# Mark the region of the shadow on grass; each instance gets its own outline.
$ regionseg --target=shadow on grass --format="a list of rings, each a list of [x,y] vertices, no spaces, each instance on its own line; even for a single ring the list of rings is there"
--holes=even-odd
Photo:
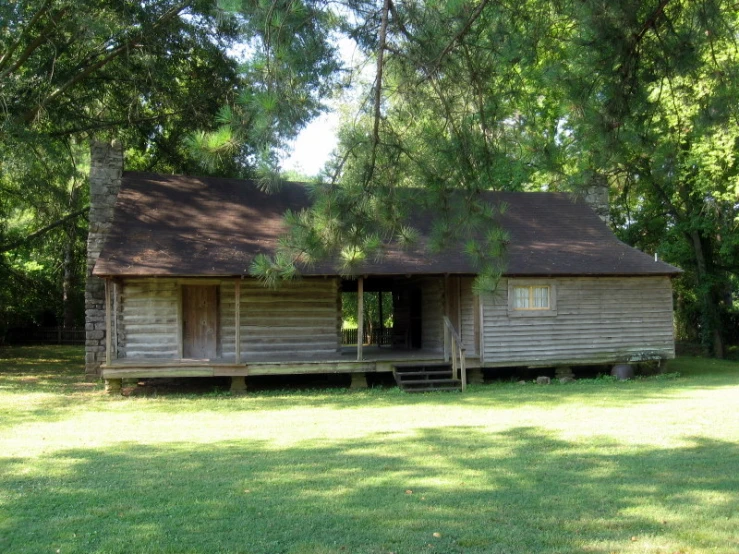
[[[107,449],[73,449],[38,459],[15,459],[0,461],[0,490],[4,491],[0,509],[0,551],[17,553],[50,551],[68,553],[248,552],[252,553],[509,552],[565,553],[576,552],[735,552],[737,548],[739,447],[732,443],[697,438],[688,448],[636,449],[609,442],[573,443],[557,439],[541,428],[519,428],[493,435],[474,428],[420,429],[412,435],[379,434],[365,439],[277,448],[269,442],[235,441],[210,445],[170,444],[158,446],[127,444]]]

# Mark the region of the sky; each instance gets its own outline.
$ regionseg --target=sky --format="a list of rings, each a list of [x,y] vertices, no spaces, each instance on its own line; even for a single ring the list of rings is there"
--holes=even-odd
[[[320,171],[328,160],[330,154],[337,144],[337,132],[339,121],[339,114],[334,110],[321,115],[304,128],[295,140],[290,145],[292,151],[282,162],[282,170],[294,170],[307,176],[314,176]]]
[[[343,103],[356,101],[359,90],[354,85],[343,91],[341,97],[328,100],[329,111],[317,118],[304,128],[298,136],[289,146],[291,152],[282,158],[282,170],[295,170],[307,176],[315,176],[323,167],[328,160],[331,153],[337,145],[337,135],[340,119],[338,108]],[[373,78],[373,67],[364,64],[365,59],[359,51],[355,42],[347,37],[336,37],[336,45],[345,68],[360,68],[359,73],[354,76],[354,83]]]

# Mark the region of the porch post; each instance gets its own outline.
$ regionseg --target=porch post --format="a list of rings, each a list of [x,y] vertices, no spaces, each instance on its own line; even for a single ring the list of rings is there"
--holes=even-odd
[[[105,278],[105,314],[106,336],[106,365],[110,366],[112,359],[112,335],[111,312],[111,283],[109,278]]]
[[[241,286],[241,279],[237,278],[235,282],[235,307],[234,311],[235,329],[235,363],[238,364],[241,362],[240,351],[240,312]]]
[[[364,313],[363,292],[364,286],[363,277],[358,277],[358,302],[357,317],[358,321],[357,340],[357,361],[362,361],[363,337],[363,311]]]
[[[478,352],[481,363],[484,363],[485,344],[484,321],[483,294],[481,293],[478,297],[478,304],[479,308],[478,312],[479,322],[479,331],[478,335],[479,343],[479,347]]]
[[[378,293],[378,300],[379,322],[379,334],[377,340],[377,346],[378,348],[382,346],[382,342],[384,334],[383,311],[383,302],[382,293],[381,289]]]

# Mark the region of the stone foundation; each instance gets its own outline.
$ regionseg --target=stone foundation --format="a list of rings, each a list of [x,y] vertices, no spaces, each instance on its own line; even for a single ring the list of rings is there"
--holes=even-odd
[[[350,389],[364,389],[368,387],[367,379],[366,378],[366,374],[362,372],[357,373],[351,373],[351,380]]]

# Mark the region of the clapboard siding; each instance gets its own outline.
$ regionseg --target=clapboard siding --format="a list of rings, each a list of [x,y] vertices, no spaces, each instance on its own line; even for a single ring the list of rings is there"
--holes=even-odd
[[[497,295],[485,295],[483,302],[484,355],[486,363],[530,364],[563,361],[570,362],[625,361],[657,356],[674,357],[673,313],[671,283],[668,277],[644,278],[572,278],[550,279],[556,298],[556,316],[541,317],[535,316],[521,317],[508,314],[507,282],[502,282]]]
[[[476,355],[475,326],[474,318],[476,313],[475,304],[478,300],[477,296],[473,294],[472,287],[474,279],[470,277],[464,277],[460,279],[460,311],[461,315],[460,328],[460,336],[465,347],[467,355]]]
[[[119,297],[117,301],[119,312],[116,319],[118,348],[117,352],[118,358],[138,359],[143,358],[173,359],[178,357],[178,311],[179,293],[176,281],[164,279],[136,279],[125,281],[119,288]]]
[[[340,318],[340,305],[339,280],[318,278],[282,284],[277,291],[267,289],[257,282],[246,280],[242,282],[241,301],[241,354],[244,359],[255,359],[261,356],[273,356],[284,355],[289,357],[304,356],[309,357],[336,352],[339,347],[341,338],[337,323],[337,312]],[[231,332],[230,352],[233,357],[233,332]],[[224,353],[229,346],[224,341]]]
[[[443,352],[443,325],[444,303],[444,283],[442,278],[433,277],[419,279],[421,288],[422,300],[421,314],[422,318],[422,348],[426,350]]]

